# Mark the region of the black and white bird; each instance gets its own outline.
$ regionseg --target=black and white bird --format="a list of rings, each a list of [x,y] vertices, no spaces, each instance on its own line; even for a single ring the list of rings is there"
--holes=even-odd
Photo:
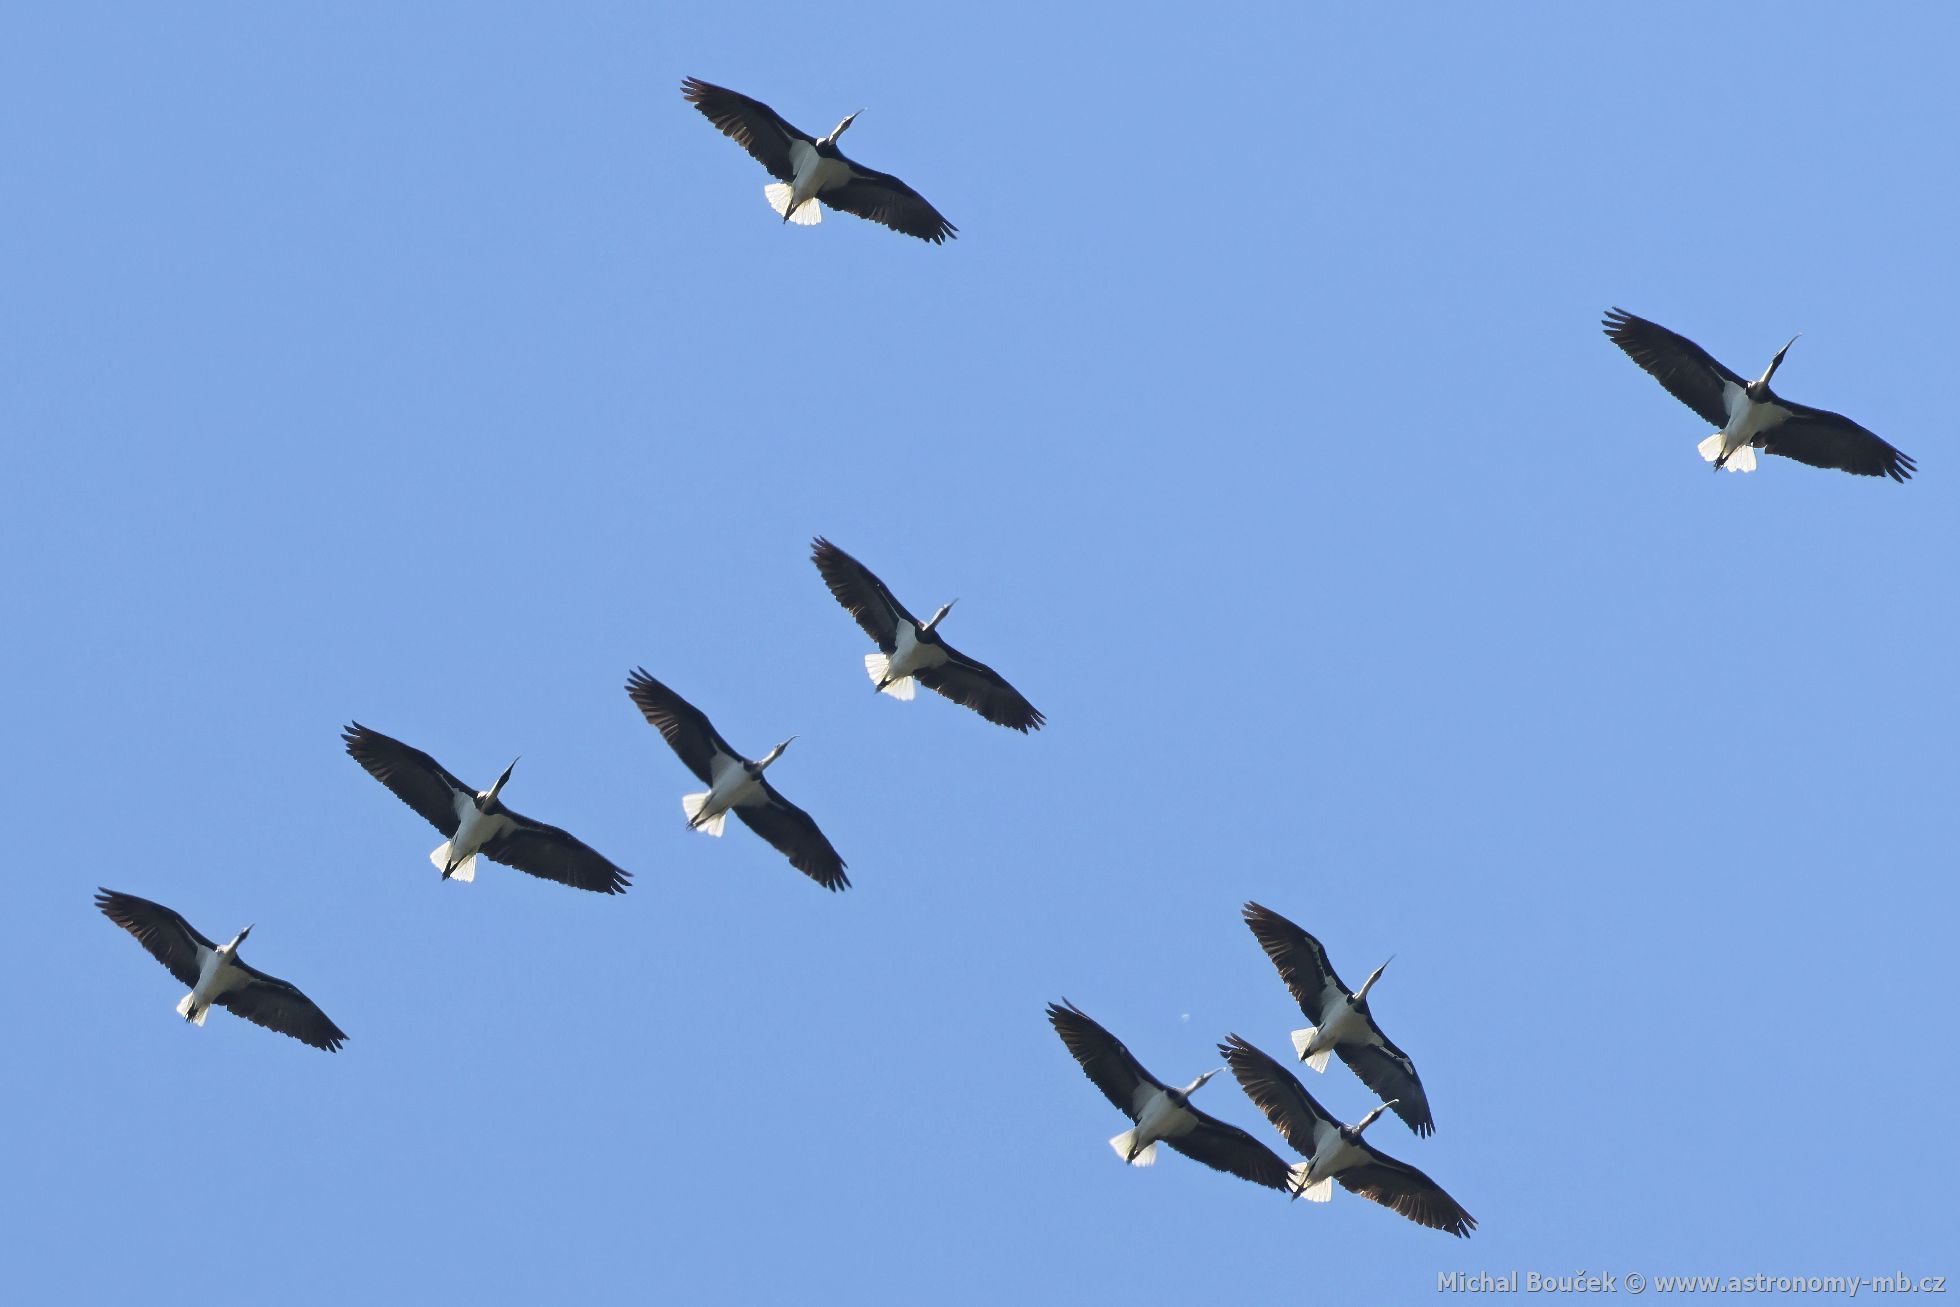
[[[479,792],[464,784],[426,753],[354,722],[342,732],[347,752],[376,779],[449,838],[428,856],[446,880],[473,881],[478,855],[538,877],[589,891],[618,895],[627,889],[631,875],[562,829],[520,815],[503,804],[499,796],[516,764],[515,759],[488,790]]]
[[[1616,307],[1605,315],[1602,325],[1606,335],[1675,397],[1719,430],[1698,443],[1700,454],[1717,468],[1744,473],[1756,469],[1755,448],[1817,467],[1870,476],[1887,476],[1900,483],[1912,477],[1915,461],[1866,428],[1839,414],[1796,404],[1773,393],[1770,381],[1796,337],[1778,351],[1758,380],[1746,381],[1689,339]]]
[[[958,230],[916,191],[894,176],[863,167],[843,155],[837,141],[859,114],[847,115],[829,135],[818,139],[790,124],[767,105],[739,93],[689,77],[682,82],[681,92],[722,132],[744,148],[778,181],[764,188],[769,204],[784,221],[809,226],[820,222],[823,204],[939,245]]]
[[[681,802],[689,827],[720,837],[729,811],[786,857],[792,865],[831,891],[849,888],[844,862],[807,812],[784,798],[762,775],[796,737],[785,740],[754,762],[729,747],[703,713],[641,668],[628,677],[626,691],[650,724],[657,728],[689,770],[710,787],[706,792],[684,795]]]
[[[1281,1064],[1235,1034],[1219,1046],[1240,1085],[1294,1150],[1306,1159],[1292,1168],[1289,1187],[1294,1196],[1325,1203],[1331,1197],[1331,1183],[1391,1209],[1421,1225],[1467,1238],[1476,1221],[1427,1174],[1374,1148],[1361,1136],[1388,1105],[1378,1106],[1352,1127],[1335,1120]]]
[[[811,557],[832,594],[881,650],[865,656],[866,669],[877,691],[907,702],[913,698],[915,681],[999,724],[1024,733],[1041,728],[1046,718],[990,666],[967,657],[944,641],[937,629],[958,600],[942,605],[928,621],[920,622],[898,601],[880,579],[850,555],[821,536],[813,540]]]
[[[1382,1032],[1369,1009],[1368,994],[1389,963],[1375,969],[1357,991],[1350,991],[1337,976],[1320,942],[1285,917],[1251,901],[1243,907],[1244,919],[1312,1026],[1292,1032],[1292,1044],[1301,1059],[1317,1072],[1324,1071],[1330,1055],[1338,1055],[1377,1096],[1393,1105],[1396,1112],[1419,1137],[1433,1133],[1434,1123],[1425,1093],[1411,1059]]]
[[[190,926],[180,914],[155,902],[130,894],[100,889],[94,903],[107,918],[133,935],[179,982],[191,987],[175,1008],[187,1021],[203,1027],[211,1005],[223,1006],[252,1023],[292,1037],[312,1047],[337,1052],[347,1037],[306,995],[290,983],[257,970],[241,960],[237,950],[254,927],[248,925],[224,946],[217,945]]]
[[[1152,1166],[1159,1141],[1202,1164],[1263,1186],[1286,1191],[1290,1189],[1290,1169],[1281,1158],[1242,1129],[1218,1120],[1190,1105],[1190,1097],[1218,1072],[1209,1070],[1180,1089],[1164,1084],[1144,1069],[1124,1045],[1099,1024],[1065,1000],[1048,1006],[1047,1017],[1088,1078],[1136,1125],[1109,1141],[1114,1152],[1131,1166]]]

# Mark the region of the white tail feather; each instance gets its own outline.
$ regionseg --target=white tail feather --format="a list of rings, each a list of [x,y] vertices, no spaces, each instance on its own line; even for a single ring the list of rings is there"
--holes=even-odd
[[[473,854],[466,858],[452,871],[447,868],[452,851],[451,842],[446,842],[430,853],[430,860],[439,870],[444,871],[447,878],[465,882],[473,881],[477,854]]]
[[[1722,465],[1725,470],[1732,472],[1751,472],[1757,469],[1756,454],[1752,446],[1745,444],[1736,448]],[[1704,460],[1712,463],[1721,458],[1724,438],[1724,432],[1716,432],[1700,442],[1697,447]]]
[[[779,217],[786,217],[789,222],[797,225],[812,226],[821,222],[821,207],[814,198],[808,199],[799,205],[794,213],[785,213],[793,192],[789,185],[778,182],[765,186],[765,195],[771,207]]]
[[[1156,1153],[1156,1142],[1147,1145],[1132,1157],[1131,1152],[1135,1142],[1136,1130],[1132,1129],[1110,1139],[1110,1145],[1120,1158],[1132,1165],[1141,1167],[1154,1165]]]
[[[176,1007],[177,1014],[181,1017],[188,1017],[193,1003],[194,994],[187,993],[179,1002]],[[194,1018],[190,1018],[194,1024],[200,1027],[204,1026],[211,1006],[207,1003],[197,1014]]]
[[[871,653],[864,656],[867,674],[880,691],[902,701],[910,701],[915,697],[916,683],[912,677],[903,677],[886,684],[882,684],[889,671],[890,665],[889,658],[884,653]]]
[[[709,794],[705,792],[682,796],[681,803],[689,822],[696,829],[717,837],[722,835],[726,818],[726,810],[697,823],[695,819],[707,804]]]
[[[1310,1185],[1305,1184],[1310,1171],[1311,1162],[1302,1162],[1291,1168],[1292,1181],[1297,1190],[1297,1195],[1311,1202],[1325,1203],[1331,1200],[1332,1177],[1326,1177]]]
[[[1295,1050],[1313,1071],[1324,1073],[1331,1053],[1331,1049],[1324,1049],[1307,1057],[1307,1051],[1318,1032],[1316,1027],[1309,1026],[1292,1032],[1291,1040]]]

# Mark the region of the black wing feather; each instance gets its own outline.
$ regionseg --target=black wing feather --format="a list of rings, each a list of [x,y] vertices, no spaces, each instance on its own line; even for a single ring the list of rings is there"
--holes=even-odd
[[[1241,911],[1245,921],[1304,1014],[1317,1026],[1328,1020],[1323,1003],[1326,985],[1330,981],[1345,994],[1353,993],[1338,978],[1321,943],[1287,918],[1255,902],[1247,902]]]
[[[820,191],[817,198],[826,205],[884,225],[895,230],[938,245],[957,235],[957,228],[915,190],[899,179],[852,162],[853,177],[846,183]]]
[[[853,617],[864,631],[886,655],[896,650],[897,621],[905,621],[917,627],[917,621],[877,576],[852,556],[820,536],[813,540],[811,558],[833,596]]]
[[[1865,476],[1888,476],[1896,482],[1908,481],[1916,469],[1915,461],[1868,429],[1839,414],[1792,403],[1779,398],[1777,402],[1794,414],[1790,419],[1761,433],[1755,442],[1768,453],[1779,455],[1819,468],[1834,469]]]
[[[1308,1159],[1314,1155],[1316,1122],[1336,1127],[1340,1123],[1318,1103],[1299,1081],[1277,1061],[1235,1033],[1218,1046],[1239,1085],[1293,1149]]]
[[[505,832],[484,845],[481,851],[484,857],[538,877],[592,892],[615,894],[624,892],[630,883],[631,875],[564,830],[505,810],[502,814],[518,824],[517,829]]]
[[[807,812],[782,797],[765,779],[760,785],[769,801],[763,805],[741,804],[732,809],[734,815],[759,836],[787,857],[792,866],[834,892],[850,888],[844,862]]]
[[[155,902],[136,896],[103,888],[95,895],[95,904],[106,917],[127,931],[182,984],[194,988],[199,978],[199,949],[212,950],[217,946],[193,928],[180,914]]]
[[[1381,1100],[1393,1102],[1392,1111],[1421,1138],[1434,1133],[1434,1122],[1424,1089],[1409,1057],[1376,1029],[1376,1034],[1382,1041],[1381,1046],[1339,1044],[1334,1052]]]
[[[649,723],[657,728],[686,766],[705,784],[713,785],[711,765],[716,747],[737,757],[720,738],[705,714],[641,668],[630,673],[625,688]]]
[[[1060,1003],[1049,1003],[1046,1013],[1055,1030],[1086,1075],[1113,1105],[1133,1121],[1137,1120],[1135,1101],[1138,1088],[1146,1084],[1160,1090],[1166,1087],[1146,1070],[1120,1041],[1105,1028],[1065,999]]]
[[[1384,1154],[1364,1143],[1364,1147],[1377,1159],[1373,1162],[1351,1167],[1336,1174],[1334,1179],[1348,1191],[1384,1206],[1423,1226],[1466,1238],[1476,1225],[1475,1219],[1431,1178],[1419,1169]]]
[[[1272,1189],[1290,1193],[1290,1168],[1282,1158],[1241,1128],[1219,1120],[1187,1104],[1185,1108],[1200,1119],[1200,1127],[1186,1135],[1162,1140],[1169,1148],[1215,1169]]]
[[[1040,729],[1045,723],[1045,716],[1009,683],[989,666],[967,657],[942,640],[940,644],[950,661],[935,667],[922,669],[914,674],[919,682],[952,701],[972,709],[991,722],[1025,733]]]
[[[348,752],[367,772],[448,837],[455,834],[460,823],[454,804],[457,792],[472,796],[476,793],[427,754],[356,722],[345,728],[342,736]]]
[[[234,964],[252,976],[252,983],[221,995],[215,1002],[254,1024],[292,1037],[310,1046],[336,1053],[348,1037],[304,993],[289,983],[234,960]]]
[[[1675,397],[1716,428],[1725,427],[1729,417],[1724,398],[1723,380],[1740,387],[1748,383],[1689,339],[1649,321],[1616,308],[1608,312],[1601,322],[1606,335]]]
[[[768,106],[748,96],[690,77],[681,84],[682,95],[720,130],[743,148],[778,180],[790,183],[794,176],[789,150],[790,140],[798,139],[814,144],[814,138],[789,123]]]

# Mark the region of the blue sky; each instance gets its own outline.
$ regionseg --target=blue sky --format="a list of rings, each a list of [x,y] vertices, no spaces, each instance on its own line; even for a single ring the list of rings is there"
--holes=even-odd
[[[1955,755],[1951,358],[1955,13],[1943,6],[1345,6],[1106,11],[1054,6],[71,5],[0,16],[0,322],[9,805],[18,957],[0,1205],[21,1300],[472,1300],[1192,1302],[1255,1283],[1342,1300],[1428,1297],[1441,1270],[1948,1274]],[[1178,1082],[1212,1067],[1228,1031],[1280,1052],[1298,1014],[1236,915],[1254,897],[1314,930],[1352,982],[1393,952],[1375,1010],[1423,1071],[1439,1133],[1421,1142],[1388,1119],[1376,1142],[1434,1174],[1481,1222],[1462,1244],[1345,1194],[1314,1210],[1176,1158],[1127,1172],[1103,1142],[1122,1127],[1041,1018],[1065,994]],[[1768,459],[1753,477],[1711,475],[1694,451],[1706,428],[1600,336],[1614,303],[1678,329],[1752,375],[1794,331],[1783,393],[1853,415],[1920,461],[1903,488]],[[439,837],[341,753],[349,719],[408,739],[480,785],[521,753],[507,797],[637,873],[623,899],[581,895],[488,865],[473,886],[441,885],[424,857]],[[679,98],[687,74],[752,93],[812,132],[859,108],[852,154],[910,180],[962,230],[942,249],[842,216],[786,231],[763,202],[764,173]],[[857,887],[826,895],[743,830],[716,842],[682,829],[688,776],[620,690],[639,663],[695,701],[745,750],[799,736],[771,777],[825,826]],[[1007,673],[1051,721],[1026,739],[937,700],[875,700],[859,662],[867,645],[806,560],[819,532],[862,558],[917,609],[960,597],[946,635]],[[193,1031],[170,1015],[181,987],[89,907],[97,884],[160,899],[310,992],[351,1037],[333,1058],[220,1015]],[[1374,1100],[1338,1066],[1309,1087],[1350,1120]],[[1221,1079],[1199,1104],[1265,1135],[1252,1105]]]

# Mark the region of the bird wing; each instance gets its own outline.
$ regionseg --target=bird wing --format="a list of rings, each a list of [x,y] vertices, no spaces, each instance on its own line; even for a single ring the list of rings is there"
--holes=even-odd
[[[1888,476],[1898,483],[1910,479],[1915,469],[1915,461],[1863,426],[1835,413],[1794,404],[1779,398],[1776,402],[1791,412],[1791,418],[1760,433],[1755,440],[1767,453],[1784,456],[1815,467],[1840,470],[1865,476]]]
[[[127,931],[181,983],[194,988],[198,980],[200,950],[209,951],[217,946],[198,932],[178,913],[152,901],[125,893],[100,889],[95,898],[97,908],[113,922]]]
[[[790,154],[790,142],[798,140],[814,145],[814,138],[789,123],[767,105],[739,93],[690,77],[681,84],[682,95],[721,131],[741,146],[779,181],[790,182],[795,177]]]
[[[712,761],[718,749],[732,757],[740,757],[720,739],[706,715],[640,668],[630,674],[625,688],[649,723],[656,727],[683,762],[703,783],[713,785]]]
[[[1426,1094],[1410,1058],[1375,1028],[1374,1032],[1380,1043],[1338,1045],[1335,1050],[1337,1055],[1382,1101],[1394,1101],[1392,1109],[1420,1138],[1434,1133],[1434,1125]]]
[[[1186,1134],[1163,1140],[1169,1147],[1212,1168],[1273,1189],[1290,1192],[1291,1178],[1289,1165],[1270,1149],[1242,1129],[1214,1118],[1186,1103],[1185,1109],[1200,1120],[1198,1127]]]
[[[967,657],[941,639],[940,645],[947,657],[946,662],[913,673],[919,682],[950,700],[972,709],[991,722],[1025,733],[1040,729],[1045,723],[1045,716],[991,667]]]
[[[1280,1063],[1235,1033],[1218,1046],[1242,1089],[1293,1149],[1310,1159],[1316,1152],[1315,1124],[1339,1127],[1335,1120]]]
[[[1744,388],[1748,383],[1691,340],[1656,324],[1616,308],[1608,312],[1601,322],[1606,335],[1675,397],[1716,428],[1725,427],[1729,419],[1723,383]]]
[[[424,752],[354,722],[342,731],[347,751],[366,771],[447,836],[454,836],[460,823],[455,801],[459,794],[473,799],[476,793]]]
[[[850,887],[844,862],[807,812],[787,800],[765,779],[759,784],[766,797],[762,804],[740,804],[733,809],[734,814],[755,833],[787,857],[791,865],[831,891],[840,891]]]
[[[1248,902],[1242,909],[1243,917],[1304,1014],[1318,1026],[1326,1021],[1330,986],[1342,996],[1352,993],[1339,979],[1319,941],[1285,917],[1254,902]]]
[[[897,231],[937,244],[956,235],[957,229],[917,192],[896,177],[864,168],[852,161],[849,181],[821,190],[817,198],[826,205],[887,226]]]
[[[1339,1171],[1334,1178],[1348,1191],[1382,1205],[1425,1227],[1444,1231],[1459,1237],[1467,1237],[1477,1221],[1427,1174],[1414,1167],[1386,1155],[1364,1141],[1361,1145],[1373,1160]]]
[[[347,1037],[306,995],[290,983],[262,972],[233,958],[233,965],[251,977],[247,985],[222,993],[215,1001],[241,1017],[261,1027],[287,1035],[313,1047],[337,1052]]]
[[[897,624],[901,621],[917,626],[917,622],[877,576],[853,557],[821,536],[813,540],[811,557],[833,596],[854,618],[867,635],[888,655],[896,649]]]
[[[1166,1087],[1147,1071],[1115,1036],[1065,999],[1061,1004],[1049,1003],[1047,1015],[1055,1030],[1086,1075],[1104,1094],[1107,1099],[1133,1121],[1138,1119],[1137,1101],[1140,1089],[1161,1090]]]
[[[565,831],[505,809],[501,814],[515,825],[484,844],[481,853],[492,860],[539,877],[589,891],[610,894],[624,893],[632,876]]]

